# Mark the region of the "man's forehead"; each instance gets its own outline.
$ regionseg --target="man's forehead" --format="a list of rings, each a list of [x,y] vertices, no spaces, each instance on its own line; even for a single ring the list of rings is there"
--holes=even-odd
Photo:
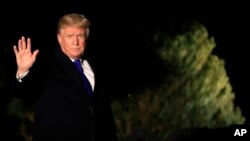
[[[85,33],[85,29],[80,27],[70,26],[66,26],[68,27],[64,27],[59,30],[63,33],[69,34],[78,33],[78,34],[81,33]]]

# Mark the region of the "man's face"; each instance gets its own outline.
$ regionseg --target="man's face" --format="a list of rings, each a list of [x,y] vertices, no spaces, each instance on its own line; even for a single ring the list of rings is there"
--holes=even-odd
[[[86,44],[85,39],[85,29],[77,27],[71,26],[65,26],[67,27],[63,27],[57,35],[58,41],[60,45],[61,49],[68,57],[72,59],[76,59],[80,58],[83,53],[85,49]]]

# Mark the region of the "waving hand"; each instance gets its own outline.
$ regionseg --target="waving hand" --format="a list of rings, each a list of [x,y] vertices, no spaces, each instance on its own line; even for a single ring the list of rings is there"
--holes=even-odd
[[[17,68],[18,66],[17,73],[18,74],[22,74],[26,72],[31,68],[34,63],[36,59],[37,53],[38,55],[39,50],[35,50],[32,54],[31,47],[31,39],[29,38],[27,38],[27,44],[24,36],[22,36],[21,39],[18,40],[18,46],[17,48],[15,44],[14,47],[13,47],[16,58]]]

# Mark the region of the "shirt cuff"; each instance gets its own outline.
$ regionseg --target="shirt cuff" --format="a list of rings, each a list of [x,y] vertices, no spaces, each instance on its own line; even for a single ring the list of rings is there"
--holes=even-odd
[[[28,71],[24,73],[19,75],[20,74],[16,74],[16,79],[17,77],[18,82],[22,82],[22,78],[23,78],[27,75],[29,71]]]

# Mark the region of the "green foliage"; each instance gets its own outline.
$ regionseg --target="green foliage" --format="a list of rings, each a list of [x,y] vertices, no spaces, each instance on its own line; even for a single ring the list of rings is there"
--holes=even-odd
[[[194,127],[201,128],[205,127],[210,128],[226,127],[235,124],[243,124],[245,120],[241,113],[241,110],[234,103],[235,94],[234,93],[225,69],[225,61],[212,54],[212,51],[216,45],[214,39],[208,36],[208,33],[205,27],[197,22],[192,23],[184,26],[182,31],[174,36],[170,36],[166,33],[158,32],[154,35],[153,40],[150,44],[150,46],[156,53],[157,57],[163,61],[166,72],[164,75],[164,82],[160,85],[156,87],[147,88],[143,91],[132,91],[128,100],[123,102],[115,101],[112,103],[119,137],[121,139],[133,132],[135,129],[140,128],[146,129],[160,137],[164,138],[173,132],[181,129]]]

